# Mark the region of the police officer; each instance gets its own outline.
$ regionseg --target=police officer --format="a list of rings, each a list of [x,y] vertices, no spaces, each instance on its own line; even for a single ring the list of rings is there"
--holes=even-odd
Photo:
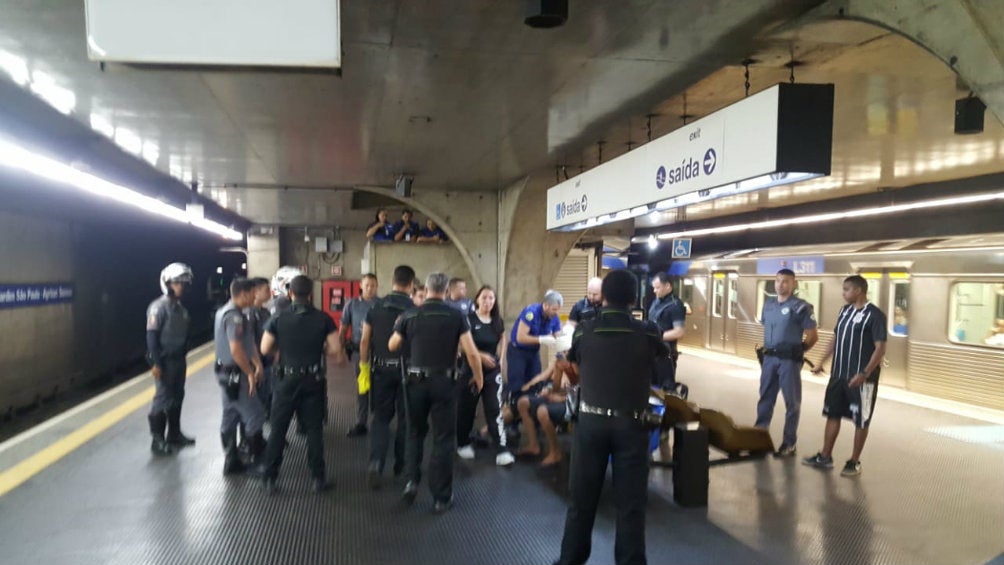
[[[271,315],[269,309],[265,306],[271,298],[269,280],[261,277],[250,279],[254,286],[254,301],[246,314],[254,328],[256,346],[260,344],[264,334],[265,326]],[[257,395],[265,410],[267,419],[271,405],[272,387],[271,370],[275,355],[261,355],[263,370],[263,375],[258,387]]]
[[[775,285],[776,297],[768,297],[763,306],[761,319],[764,329],[764,340],[760,384],[760,396],[757,406],[756,427],[769,428],[773,414],[779,387],[783,396],[786,409],[782,443],[775,455],[782,457],[795,456],[802,390],[800,374],[805,353],[816,343],[818,337],[812,305],[792,294],[798,286],[794,272],[788,269],[782,269],[776,274]]]
[[[684,304],[673,293],[672,278],[667,272],[661,272],[656,274],[652,281],[652,287],[656,297],[650,306],[648,314],[649,320],[654,321],[661,331],[663,341],[667,344],[669,355],[659,360],[653,375],[653,384],[667,391],[675,390],[676,384],[676,372],[677,360],[679,355],[677,343],[684,335],[686,310]]]
[[[262,428],[265,419],[265,411],[260,401],[255,397],[257,384],[261,379],[263,371],[254,337],[254,327],[241,311],[250,307],[254,301],[254,283],[247,279],[237,278],[230,284],[231,298],[215,315],[214,337],[216,359],[215,370],[221,389],[223,412],[221,424],[221,438],[225,454],[224,475],[244,471],[245,467],[239,456],[237,441],[237,429],[241,423],[247,436],[248,447],[252,460],[257,460],[265,447]]]
[[[398,319],[388,345],[390,352],[402,350],[408,360],[404,392],[408,410],[409,426],[405,469],[408,480],[401,498],[408,505],[412,504],[417,496],[423,445],[432,417],[433,444],[429,467],[429,483],[434,501],[434,513],[446,512],[452,505],[453,454],[457,422],[456,354],[459,343],[473,371],[473,375],[469,382],[472,392],[479,392],[484,384],[480,360],[470,330],[468,319],[457,310],[443,303],[449,280],[445,273],[432,273],[426,279],[427,298],[422,307],[409,310]]]
[[[163,294],[148,306],[146,330],[148,360],[151,364],[156,390],[148,418],[152,437],[151,451],[156,455],[165,455],[173,452],[173,446],[181,447],[194,444],[195,439],[185,436],[180,430],[180,419],[187,368],[185,357],[190,316],[180,300],[193,280],[193,274],[189,266],[183,263],[172,263],[163,269],[160,275],[160,286]]]
[[[340,336],[347,349],[350,357],[352,351],[358,351],[367,312],[377,303],[378,280],[374,274],[364,274],[360,283],[361,296],[348,300],[344,307],[341,321]],[[370,400],[369,393],[357,390],[357,422],[347,432],[347,437],[358,437],[366,435],[368,431],[369,408]],[[355,374],[358,382],[360,372],[359,359],[355,364]]]
[[[290,308],[269,320],[261,345],[262,352],[268,354],[278,350],[278,363],[275,369],[275,385],[270,434],[264,464],[257,471],[262,474],[268,491],[275,491],[285,443],[285,437],[294,411],[302,414],[307,438],[307,462],[313,477],[313,489],[320,493],[331,487],[326,478],[322,436],[322,424],[326,383],[324,355],[335,357],[339,364],[345,364],[344,352],[333,319],[312,305],[313,280],[300,274],[291,281],[289,288],[294,299]]]
[[[303,274],[298,268],[290,266],[283,266],[274,274],[271,280],[271,289],[273,298],[264,305],[269,311],[270,315],[274,316],[286,309],[291,305],[291,301],[289,297],[289,286],[292,279]]]
[[[466,280],[462,278],[456,277],[450,279],[448,287],[448,292],[444,302],[448,305],[457,309],[466,316],[474,311],[473,301],[467,297],[467,291]]]
[[[612,460],[614,497],[617,518],[616,525],[615,560],[620,565],[646,563],[645,546],[645,515],[647,495],[649,426],[646,422],[650,382],[656,359],[667,354],[659,328],[653,321],[636,321],[629,312],[637,297],[637,278],[625,269],[609,272],[602,282],[603,305],[594,320],[584,322],[576,327],[568,357],[580,376],[580,400],[578,422],[574,430],[570,483],[571,501],[567,512],[559,565],[585,564],[591,553],[591,535],[608,463]]]
[[[574,304],[568,318],[568,322],[574,326],[585,320],[593,319],[597,310],[602,304],[602,297],[601,293],[602,279],[598,277],[593,277],[588,282],[586,296],[582,299]]]
[[[411,267],[402,264],[394,269],[392,281],[392,291],[367,312],[360,343],[360,373],[369,375],[371,400],[373,414],[368,471],[368,485],[374,489],[379,488],[385,464],[390,432],[390,421],[397,415],[394,446],[394,475],[399,476],[404,469],[407,428],[403,396],[401,392],[402,359],[401,352],[390,352],[387,347],[397,319],[406,311],[414,307],[410,294],[414,283],[415,273]]]

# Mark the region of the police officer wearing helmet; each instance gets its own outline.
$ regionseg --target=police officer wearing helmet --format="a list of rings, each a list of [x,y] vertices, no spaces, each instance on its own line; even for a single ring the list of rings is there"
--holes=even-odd
[[[602,297],[601,293],[602,279],[598,277],[593,277],[588,282],[586,296],[574,304],[569,314],[568,322],[575,326],[585,320],[594,319],[597,310],[602,304]]]
[[[340,365],[346,362],[335,324],[332,318],[312,305],[313,280],[301,275],[291,280],[290,289],[293,299],[291,307],[268,321],[261,345],[262,354],[269,354],[278,350],[278,362],[274,369],[275,384],[270,435],[263,466],[257,470],[264,476],[266,488],[270,491],[275,491],[285,444],[285,438],[294,411],[301,415],[307,438],[307,462],[313,477],[313,487],[316,492],[326,491],[331,485],[327,482],[323,450],[322,427],[326,382],[325,375],[326,369],[325,356],[333,356]]]
[[[433,512],[442,513],[452,506],[453,455],[457,421],[456,354],[459,343],[474,373],[468,384],[473,392],[479,392],[483,385],[483,375],[479,356],[472,336],[467,318],[457,310],[444,303],[449,279],[445,273],[433,273],[428,276],[426,282],[428,296],[422,307],[409,310],[398,319],[388,345],[390,352],[402,351],[407,359],[404,393],[408,410],[409,424],[405,471],[408,479],[402,497],[405,504],[412,505],[417,495],[424,440],[432,418],[433,444],[429,467],[429,483],[434,501]]]
[[[148,418],[152,437],[151,451],[157,455],[171,454],[173,447],[181,447],[194,444],[195,440],[184,435],[180,428],[180,421],[187,368],[185,357],[190,317],[180,300],[192,282],[193,274],[189,266],[183,263],[172,263],[163,269],[160,275],[160,285],[163,295],[152,302],[148,308],[146,330],[148,357],[155,380],[155,393]]]
[[[303,274],[298,268],[290,266],[283,266],[274,274],[271,280],[271,289],[273,297],[265,306],[269,311],[270,315],[274,316],[286,309],[290,306],[291,300],[289,297],[289,286],[292,279]]]
[[[393,468],[396,477],[404,470],[407,429],[403,396],[401,392],[401,379],[404,360],[399,352],[390,352],[388,345],[396,320],[405,312],[414,307],[410,294],[414,284],[415,272],[410,266],[402,265],[394,269],[392,280],[392,292],[381,299],[366,313],[360,344],[360,359],[359,363],[361,375],[368,375],[373,416],[371,428],[368,473],[368,484],[372,489],[380,488],[390,437],[390,421],[397,416],[394,444],[395,462]]]
[[[575,365],[580,378],[580,398],[578,421],[574,431],[570,479],[570,504],[567,512],[559,565],[585,564],[591,553],[591,535],[609,460],[613,466],[613,483],[616,518],[615,562],[621,565],[646,563],[645,546],[645,515],[648,489],[649,431],[654,419],[648,411],[651,376],[657,359],[667,353],[661,332],[654,322],[634,320],[630,311],[637,298],[637,279],[628,270],[611,271],[602,281],[603,304],[595,319],[576,325],[568,360]]]
[[[669,355],[659,360],[653,375],[653,384],[667,391],[676,389],[676,373],[678,354],[677,342],[684,336],[686,309],[682,301],[673,294],[672,276],[665,272],[661,272],[656,274],[652,281],[652,287],[656,297],[650,306],[648,314],[649,320],[654,321],[661,331],[662,338],[668,347]]]
[[[764,329],[764,344],[761,352],[762,360],[760,383],[760,396],[757,406],[756,427],[769,428],[779,389],[783,395],[786,412],[781,445],[775,455],[780,457],[795,456],[802,393],[801,372],[805,352],[815,344],[818,338],[817,328],[812,305],[793,295],[797,285],[795,273],[788,269],[782,269],[776,274],[775,285],[776,297],[768,297],[764,304],[760,319]]]
[[[255,398],[257,385],[263,374],[263,368],[254,339],[255,335],[253,324],[241,312],[254,304],[254,282],[239,277],[230,283],[231,299],[215,313],[214,340],[216,357],[215,372],[220,385],[223,409],[221,425],[221,438],[225,454],[224,475],[244,471],[245,467],[239,456],[237,441],[237,429],[241,423],[247,436],[249,452],[253,460],[258,459],[264,449],[262,427],[265,420],[265,409],[259,400]]]

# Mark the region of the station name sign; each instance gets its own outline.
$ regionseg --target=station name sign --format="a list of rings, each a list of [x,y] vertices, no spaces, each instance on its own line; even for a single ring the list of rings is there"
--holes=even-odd
[[[779,84],[718,111],[553,187],[547,192],[547,229],[577,229],[638,216],[653,210],[675,207],[674,199],[687,195],[708,198],[716,197],[712,190],[727,186],[734,193],[830,174],[834,85],[800,84]]]
[[[72,302],[74,295],[74,287],[72,283],[41,283],[39,284],[0,284],[0,309],[41,306],[53,304]]]

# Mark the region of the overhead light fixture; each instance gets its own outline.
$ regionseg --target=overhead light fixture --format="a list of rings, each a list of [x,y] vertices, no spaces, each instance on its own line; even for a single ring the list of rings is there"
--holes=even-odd
[[[902,204],[864,208],[828,213],[808,215],[790,218],[747,223],[658,234],[657,239],[664,240],[682,237],[694,237],[706,235],[716,235],[751,230],[758,230],[800,225],[823,223],[841,220],[886,215],[918,210],[976,204],[998,200],[1004,200],[1004,191],[992,193],[969,195],[928,200]],[[643,243],[653,236],[649,235],[632,238],[632,243]]]
[[[87,192],[108,198],[181,223],[186,223],[226,238],[237,241],[243,239],[243,234],[231,228],[217,222],[189,214],[186,210],[178,208],[119,184],[114,183],[51,158],[36,153],[0,138],[0,166],[22,170],[36,176],[56,182],[70,185]]]
[[[649,235],[648,240],[648,248],[653,251],[657,248],[659,244],[657,238],[653,235]]]

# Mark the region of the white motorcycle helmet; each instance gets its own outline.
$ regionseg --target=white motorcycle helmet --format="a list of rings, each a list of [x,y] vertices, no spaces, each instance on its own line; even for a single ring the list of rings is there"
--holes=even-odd
[[[170,295],[169,283],[175,282],[179,282],[187,284],[191,284],[193,280],[193,273],[190,267],[184,263],[176,262],[168,265],[161,271],[160,278],[160,286],[163,294]]]
[[[289,285],[293,278],[303,275],[303,272],[298,268],[290,266],[284,266],[279,268],[271,280],[271,289],[273,296],[288,296]]]

